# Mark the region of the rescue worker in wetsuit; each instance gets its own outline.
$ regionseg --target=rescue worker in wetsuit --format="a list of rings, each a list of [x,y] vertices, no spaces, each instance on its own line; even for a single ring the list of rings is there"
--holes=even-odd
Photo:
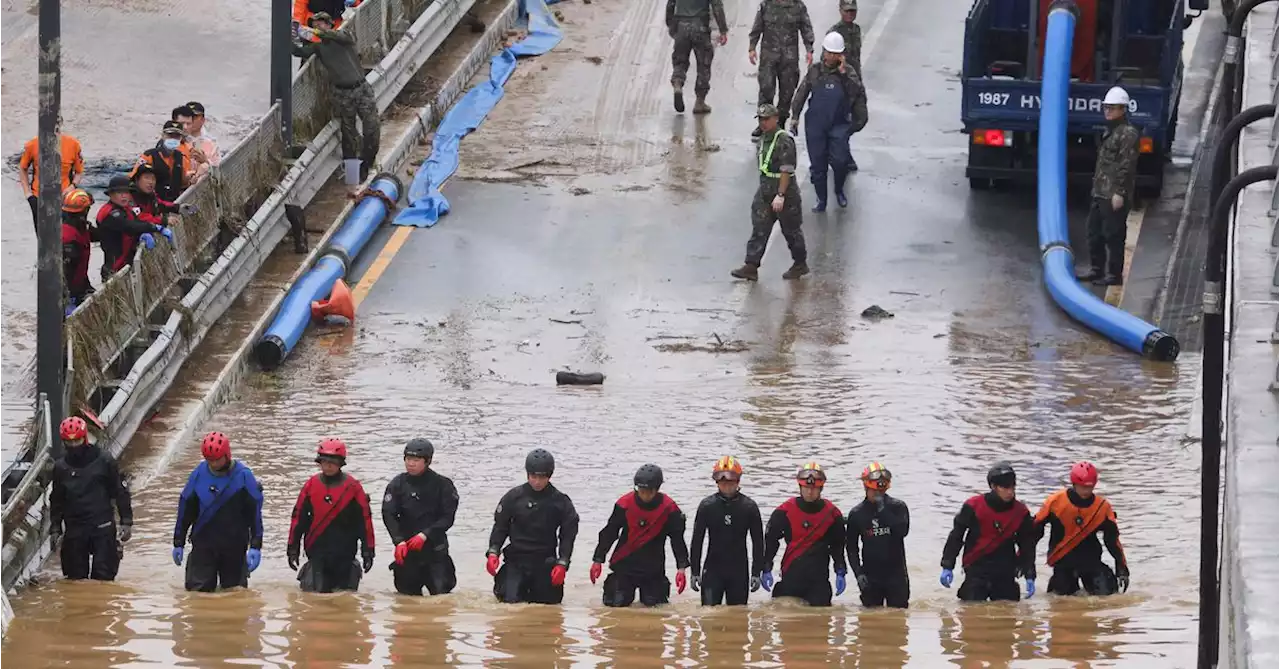
[[[801,226],[803,221],[800,192],[794,177],[797,163],[797,153],[795,139],[779,126],[778,109],[772,105],[761,105],[756,115],[764,134],[757,148],[757,163],[759,174],[759,185],[751,205],[752,232],[747,244],[744,266],[730,271],[733,278],[758,281],[758,271],[775,223],[779,224],[793,260],[793,265],[783,274],[783,278],[789,280],[797,279],[809,273],[806,247]]]
[[[891,472],[878,462],[873,462],[862,471],[861,478],[864,488],[864,499],[850,511],[847,522],[847,545],[849,564],[860,592],[863,605],[870,607],[885,606],[907,608],[909,598],[909,582],[905,554],[904,541],[909,531],[909,510],[904,502],[887,494],[892,478]]]
[[[143,221],[138,218],[140,210],[132,201],[133,186],[129,178],[119,174],[110,179],[106,193],[109,200],[99,210],[96,219],[101,248],[104,256],[101,272],[103,282],[132,262],[137,244],[141,243],[150,248],[154,247],[154,234],[161,234],[172,243],[172,231],[166,227]]]
[[[602,572],[606,556],[616,542],[617,546],[609,558],[610,572],[603,585],[603,604],[612,607],[627,607],[634,603],[638,589],[642,605],[649,607],[668,603],[671,583],[665,576],[666,542],[670,540],[676,564],[676,594],[682,594],[687,585],[686,571],[690,564],[688,547],[684,539],[685,516],[673,499],[658,491],[663,483],[663,472],[657,465],[647,464],[639,468],[634,477],[634,490],[619,498],[607,523],[600,533],[590,572],[591,583],[596,583]]]
[[[301,548],[304,542],[308,561],[297,574],[303,591],[327,593],[340,590],[357,590],[361,577],[361,566],[366,574],[373,568],[375,554],[375,538],[368,496],[358,480],[342,471],[347,455],[347,447],[341,439],[325,438],[319,444],[315,460],[320,470],[303,485],[292,512],[287,548],[287,558],[290,569],[298,569]],[[361,563],[355,564],[356,542],[361,543]]]
[[[765,565],[761,580],[765,589],[772,592],[773,597],[798,597],[811,606],[830,606],[833,598],[831,584],[828,577],[830,565],[834,563],[836,578],[835,596],[842,594],[847,586],[845,520],[843,514],[835,505],[820,497],[827,478],[819,463],[809,461],[796,474],[800,495],[785,502],[772,513],[765,530]],[[781,579],[774,589],[773,563],[781,540],[785,540],[787,545],[781,561]]]
[[[72,416],[63,420],[59,427],[59,435],[65,447],[65,455],[54,463],[50,501],[50,549],[57,550],[60,544],[60,557],[63,574],[69,579],[115,580],[125,544],[131,538],[133,519],[130,492],[113,457],[87,442],[87,425],[81,417]],[[116,524],[117,511],[119,515],[119,530]]]
[[[66,300],[65,313],[69,316],[77,306],[94,293],[88,274],[92,242],[96,240],[96,229],[90,226],[88,219],[88,213],[93,203],[93,198],[88,192],[78,188],[72,188],[63,196],[61,229],[64,287]]]
[[[139,210],[136,218],[154,225],[167,226],[172,224],[171,214],[191,215],[196,211],[195,205],[186,203],[180,204],[159,198],[156,189],[156,169],[147,163],[139,166],[133,173],[134,188],[132,192],[133,203]]]
[[[719,489],[700,503],[695,515],[691,551],[691,585],[694,591],[700,591],[703,605],[746,605],[749,590],[754,593],[760,589],[760,575],[763,569],[763,535],[762,518],[756,502],[739,491],[743,466],[732,456],[721,457],[713,466],[712,477]],[[701,564],[703,537],[709,537],[706,564]],[[752,559],[749,568],[746,543],[749,532],[752,545]]]
[[[1042,536],[1046,525],[1051,526],[1047,562],[1054,570],[1048,585],[1049,592],[1061,595],[1074,595],[1082,583],[1088,595],[1109,595],[1127,591],[1130,576],[1120,539],[1116,515],[1109,501],[1093,492],[1098,480],[1097,468],[1091,463],[1083,460],[1073,466],[1070,473],[1071,487],[1055,492],[1047,498],[1035,518],[1037,543]],[[1104,542],[1115,563],[1115,570],[1102,562],[1102,550],[1096,535],[1102,533]]]
[[[552,454],[538,447],[526,456],[527,483],[511,489],[501,499],[495,510],[495,522],[490,537],[485,569],[495,578],[494,592],[499,601],[506,603],[521,603],[559,604],[563,598],[563,585],[571,560],[580,520],[570,498],[550,484],[555,464]],[[499,555],[505,558],[505,564],[499,565]]]
[[[850,136],[864,128],[868,119],[865,90],[854,69],[843,62],[844,41],[839,33],[831,32],[824,37],[822,59],[810,67],[793,98],[790,133],[797,133],[799,116],[808,101],[808,110],[805,115],[805,137],[810,160],[810,179],[815,189],[816,203],[812,210],[819,213],[826,210],[828,193],[828,164],[832,172],[837,203],[846,208],[848,203],[844,188],[852,163],[849,147]]]
[[[1020,598],[1015,578],[1022,575],[1026,580],[1026,595],[1029,599],[1035,592],[1035,550],[1037,539],[1033,520],[1025,505],[1016,499],[1016,472],[1008,462],[999,462],[990,469],[987,476],[990,492],[970,497],[955,516],[952,529],[945,544],[941,564],[940,584],[947,588],[951,588],[956,559],[963,546],[965,578],[957,594],[964,601],[1008,600],[1017,602]]]
[[[172,557],[175,565],[182,567],[188,533],[191,539],[192,551],[185,571],[185,586],[188,591],[212,592],[218,588],[246,587],[248,577],[261,563],[263,489],[248,466],[232,458],[230,440],[222,432],[210,432],[202,439],[201,452],[204,459],[191,473],[180,497],[173,541]]]
[[[456,569],[448,550],[447,531],[454,525],[460,497],[452,480],[430,469],[434,453],[434,445],[426,438],[413,438],[405,445],[403,457],[406,472],[396,476],[388,485],[383,498],[382,517],[395,548],[393,570],[396,590],[402,594],[421,595],[424,587],[430,595],[448,594],[457,585]]]

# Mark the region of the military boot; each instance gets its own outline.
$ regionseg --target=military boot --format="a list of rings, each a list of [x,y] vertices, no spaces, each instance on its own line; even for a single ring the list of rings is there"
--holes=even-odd
[[[800,279],[799,278],[810,273],[810,270],[806,263],[808,262],[800,261],[798,262],[794,262],[791,268],[786,271],[781,277],[788,280]]]
[[[711,108],[705,101],[705,96],[698,96],[693,107],[692,112],[694,114],[707,114],[711,112]]]
[[[1082,281],[1095,281],[1103,278],[1104,273],[1102,268],[1094,266],[1090,268],[1087,272],[1078,272],[1076,276],[1077,280]]]
[[[673,99],[674,109],[679,113],[683,113],[685,110],[685,105],[683,95],[682,86],[677,84],[673,84]]]
[[[732,270],[730,275],[735,278],[753,281],[758,281],[758,272],[759,264],[745,263],[742,267]]]

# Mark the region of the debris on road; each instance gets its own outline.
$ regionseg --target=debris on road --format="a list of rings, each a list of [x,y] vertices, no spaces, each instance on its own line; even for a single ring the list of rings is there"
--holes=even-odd
[[[580,319],[567,319],[549,318],[549,322],[560,324],[582,324],[583,321]]]
[[[572,195],[579,196],[588,194],[591,192],[589,189],[582,187],[574,187],[568,190]]]
[[[869,319],[878,320],[888,318],[893,318],[894,314],[882,308],[878,305],[873,305],[872,305],[861,312],[861,317]]]
[[[602,373],[590,373],[568,372],[562,371],[556,373],[556,381],[557,385],[597,385],[602,384],[605,378]]]
[[[654,345],[655,351],[679,353],[686,352],[731,353],[746,352],[750,347],[750,343],[742,340],[725,340],[716,333],[711,334],[715,341],[709,341],[704,344],[696,344],[689,341],[684,341],[677,343],[669,343]],[[651,339],[692,339],[692,337],[680,337],[664,336]]]

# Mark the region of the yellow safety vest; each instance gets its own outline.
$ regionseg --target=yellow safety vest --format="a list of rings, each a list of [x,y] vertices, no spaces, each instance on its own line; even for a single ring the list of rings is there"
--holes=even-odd
[[[760,173],[766,177],[775,179],[780,178],[780,173],[769,171],[769,167],[778,136],[781,135],[790,135],[784,130],[780,128],[775,131],[766,151],[760,153],[759,167]]]

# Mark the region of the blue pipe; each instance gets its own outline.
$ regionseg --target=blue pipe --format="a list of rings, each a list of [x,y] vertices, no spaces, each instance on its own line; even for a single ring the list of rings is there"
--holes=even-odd
[[[314,266],[297,281],[283,301],[272,323],[255,346],[254,354],[261,367],[269,371],[280,365],[298,342],[311,318],[311,302],[328,298],[336,281],[345,277],[355,259],[390,213],[387,202],[397,202],[403,186],[393,174],[383,173],[375,177],[369,188],[384,195],[388,200],[372,195],[365,195],[353,209],[317,260]]]
[[[1111,306],[1081,286],[1075,275],[1075,264],[1067,233],[1066,192],[1066,119],[1068,107],[1067,99],[1073,38],[1078,9],[1072,0],[1054,0],[1049,9],[1045,42],[1039,128],[1038,179],[1038,229],[1045,283],[1054,300],[1072,317],[1124,347],[1151,359],[1169,361],[1176,359],[1180,345],[1173,336],[1135,316]]]

